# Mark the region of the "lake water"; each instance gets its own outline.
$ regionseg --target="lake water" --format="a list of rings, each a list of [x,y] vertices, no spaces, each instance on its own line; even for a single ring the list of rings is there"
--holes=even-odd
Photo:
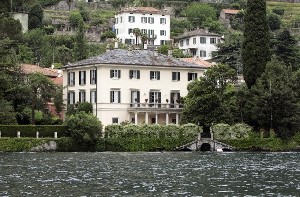
[[[172,196],[278,196],[300,196],[300,153],[254,153],[236,152],[218,153],[188,152],[118,153],[106,152],[104,153],[0,153],[0,196],[116,196],[136,196],[140,197],[151,196],[163,197]]]

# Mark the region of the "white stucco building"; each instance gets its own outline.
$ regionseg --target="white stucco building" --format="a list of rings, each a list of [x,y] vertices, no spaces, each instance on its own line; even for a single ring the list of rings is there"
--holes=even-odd
[[[139,28],[142,33],[148,35],[149,40],[148,41],[148,45],[157,45],[155,46],[166,44],[166,42],[170,40],[170,15],[159,10],[155,8],[147,7],[131,7],[129,8],[125,8],[118,12],[115,18],[115,23],[114,28],[117,38],[123,43],[136,44],[136,38],[133,32],[134,28]],[[142,39],[138,38],[138,44],[141,44],[141,40]]]
[[[126,121],[132,122],[136,124],[178,124],[182,113],[182,105],[179,98],[187,95],[187,86],[189,82],[203,75],[206,67],[192,63],[182,61],[175,58],[160,54],[154,51],[146,50],[134,50],[114,49],[101,55],[77,62],[64,66],[64,96],[65,104],[74,104],[78,102],[92,102],[94,109],[94,114],[101,120],[104,125]]]
[[[176,38],[176,41],[178,44],[179,49],[183,49],[185,54],[189,54],[195,57],[199,57],[204,60],[207,60],[212,58],[212,52],[217,50],[218,49],[216,45],[221,42],[221,36],[217,34],[209,32],[205,30],[201,29],[198,29],[193,31],[187,32],[183,34]]]

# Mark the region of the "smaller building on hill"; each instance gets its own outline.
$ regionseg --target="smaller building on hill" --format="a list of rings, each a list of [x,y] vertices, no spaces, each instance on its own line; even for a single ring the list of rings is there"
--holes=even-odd
[[[197,30],[186,32],[175,39],[178,44],[179,49],[183,49],[186,55],[190,55],[194,57],[199,57],[204,60],[207,60],[212,58],[212,54],[210,54],[214,51],[217,51],[217,47],[216,45],[221,42],[221,37],[219,34],[213,33],[203,29],[197,29]]]
[[[161,11],[155,8],[149,7],[131,7],[127,8],[123,8],[116,14],[115,19],[114,31],[115,31],[117,38],[119,38],[122,43],[131,44],[142,44],[141,34],[147,35],[148,39],[146,44],[153,45],[157,46],[166,44],[170,39],[170,16],[167,12]],[[135,28],[138,28],[140,31],[140,35],[137,35],[134,31]]]

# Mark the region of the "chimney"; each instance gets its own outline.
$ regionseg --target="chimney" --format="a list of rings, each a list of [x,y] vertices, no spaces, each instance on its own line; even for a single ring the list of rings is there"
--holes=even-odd
[[[127,51],[128,56],[132,56],[132,50],[130,46],[128,49],[128,53]]]

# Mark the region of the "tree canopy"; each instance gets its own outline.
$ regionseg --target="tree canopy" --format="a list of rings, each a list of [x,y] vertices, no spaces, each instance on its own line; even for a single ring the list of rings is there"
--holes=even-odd
[[[266,0],[248,0],[244,18],[244,31],[243,33],[244,37],[242,47],[242,52],[243,72],[244,78],[246,83],[249,89],[255,84],[257,79],[259,78],[264,71],[267,63],[270,60],[269,31],[266,14]]]

